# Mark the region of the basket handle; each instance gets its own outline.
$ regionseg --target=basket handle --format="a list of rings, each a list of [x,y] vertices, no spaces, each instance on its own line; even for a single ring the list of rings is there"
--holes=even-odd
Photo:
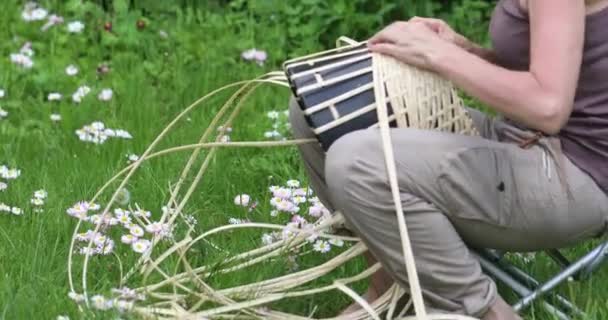
[[[360,42],[354,40],[348,37],[344,36],[340,36],[336,41],[336,47],[349,46],[360,44]]]

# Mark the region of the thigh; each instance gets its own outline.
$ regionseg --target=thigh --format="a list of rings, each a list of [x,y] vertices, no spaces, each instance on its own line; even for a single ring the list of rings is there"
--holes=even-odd
[[[547,165],[552,162],[545,149],[540,144],[525,150],[514,144],[498,142],[483,138],[412,129],[392,129],[391,134],[401,191],[414,195],[433,204],[448,217],[464,240],[474,246],[497,248],[509,250],[533,250],[565,246],[599,231],[599,227],[604,223],[602,210],[606,207],[605,197],[590,179],[566,161],[565,168],[572,183],[566,190],[559,181],[557,164]],[[338,140],[329,152],[333,161],[351,167],[354,176],[349,180],[364,180],[371,193],[385,189],[388,184],[378,130],[363,130],[348,135]],[[390,205],[392,199],[389,194],[382,196],[376,194],[375,201],[382,205]]]

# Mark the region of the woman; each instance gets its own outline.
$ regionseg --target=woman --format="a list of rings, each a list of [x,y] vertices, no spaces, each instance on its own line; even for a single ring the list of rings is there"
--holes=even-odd
[[[390,25],[368,41],[371,50],[438,73],[507,118],[493,119],[473,110],[471,115],[482,137],[472,137],[412,129],[391,129],[405,216],[425,298],[430,307],[440,312],[461,313],[485,319],[520,319],[500,297],[492,280],[483,273],[469,246],[524,251],[563,247],[605,232],[608,219],[608,22],[608,0],[585,1],[561,0],[500,0],[495,8],[490,27],[493,50],[483,49],[458,34],[441,20],[418,18]],[[361,130],[346,135],[335,142],[326,154],[315,145],[303,146],[301,152],[314,187],[329,208],[342,211],[349,226],[364,242],[370,250],[370,263],[377,259],[384,269],[374,275],[368,294],[370,301],[380,294],[392,280],[407,287],[396,217],[385,170],[378,130]],[[295,135],[300,138],[313,136],[298,108],[292,102],[291,119]]]

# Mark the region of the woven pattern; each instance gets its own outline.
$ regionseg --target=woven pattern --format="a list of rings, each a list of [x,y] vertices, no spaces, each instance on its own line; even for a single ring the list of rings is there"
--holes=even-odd
[[[390,126],[431,129],[462,134],[476,134],[473,124],[462,103],[457,91],[450,82],[433,73],[404,64],[388,57],[381,57],[378,66],[382,69],[384,86],[374,85],[374,72],[378,72],[372,68],[372,55],[365,44],[352,44],[325,53],[304,57],[289,61],[285,65],[286,74],[296,98],[322,146],[327,150],[331,144],[341,136],[352,131],[378,126],[378,119],[376,114],[377,100],[374,95],[376,90],[384,90],[386,95]]]
[[[394,114],[389,119],[396,119],[398,127],[411,127],[421,129],[430,129],[468,135],[478,135],[477,131],[474,127],[472,120],[464,107],[461,99],[458,95],[457,91],[449,81],[435,74],[400,62],[390,57],[378,56],[377,66],[383,74],[386,93]]]

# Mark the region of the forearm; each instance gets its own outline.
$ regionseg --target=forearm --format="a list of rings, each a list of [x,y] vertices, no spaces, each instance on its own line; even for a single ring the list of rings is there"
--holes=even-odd
[[[560,114],[556,111],[562,109],[557,105],[563,102],[557,100],[552,93],[544,89],[531,72],[523,71],[512,71],[490,63],[480,56],[467,51],[455,48],[441,53],[431,59],[431,68],[454,83],[458,87],[504,115],[529,127],[548,133],[557,133],[567,118],[567,115]]]
[[[471,41],[463,36],[459,35],[455,42],[458,46],[471,53],[489,62],[496,63],[496,57],[493,50],[479,45]]]

